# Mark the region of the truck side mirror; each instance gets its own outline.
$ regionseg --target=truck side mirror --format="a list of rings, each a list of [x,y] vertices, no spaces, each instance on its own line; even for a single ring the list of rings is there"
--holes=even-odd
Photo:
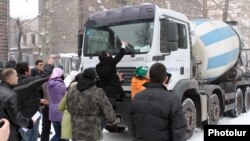
[[[160,37],[160,46],[161,52],[166,53],[173,51],[176,51],[178,48],[178,40],[179,36],[178,31],[178,27],[177,23],[172,22],[168,20],[161,20],[161,24]]]
[[[83,34],[80,34],[79,32],[78,37],[78,56],[81,56],[82,49],[83,39]]]

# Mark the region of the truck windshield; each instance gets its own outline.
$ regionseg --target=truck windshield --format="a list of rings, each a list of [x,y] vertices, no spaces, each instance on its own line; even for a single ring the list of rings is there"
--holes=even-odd
[[[140,54],[147,53],[150,49],[152,41],[153,29],[153,20],[149,20],[149,21],[138,22],[134,22],[118,25],[107,26],[89,27],[86,28],[84,44],[84,55],[87,56],[96,56],[103,50],[108,52],[113,55],[117,53],[120,50],[121,46],[121,41],[126,41],[129,45],[125,52],[127,54]]]

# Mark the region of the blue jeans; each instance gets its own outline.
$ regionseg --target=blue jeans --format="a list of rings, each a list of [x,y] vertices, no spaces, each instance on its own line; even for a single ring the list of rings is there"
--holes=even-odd
[[[60,139],[61,137],[61,122],[52,122],[55,132],[55,134],[50,141],[69,141],[65,139]]]
[[[37,141],[38,137],[38,131],[39,123],[40,119],[39,118],[35,124],[32,129],[30,129],[26,132],[21,129],[18,131],[21,133],[22,139],[21,141]]]

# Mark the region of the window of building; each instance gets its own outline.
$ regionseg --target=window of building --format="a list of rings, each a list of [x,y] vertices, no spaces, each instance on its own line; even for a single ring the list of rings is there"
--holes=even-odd
[[[35,43],[35,34],[33,34],[35,33],[31,34],[31,42],[33,46]]]

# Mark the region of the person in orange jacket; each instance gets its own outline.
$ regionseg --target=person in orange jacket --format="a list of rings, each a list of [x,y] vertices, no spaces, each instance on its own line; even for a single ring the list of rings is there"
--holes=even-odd
[[[146,88],[142,85],[145,84],[147,82],[149,82],[149,79],[146,77],[148,70],[149,69],[145,66],[141,66],[137,68],[135,72],[136,76],[133,77],[131,81],[131,98],[132,98],[139,92],[145,89]]]

